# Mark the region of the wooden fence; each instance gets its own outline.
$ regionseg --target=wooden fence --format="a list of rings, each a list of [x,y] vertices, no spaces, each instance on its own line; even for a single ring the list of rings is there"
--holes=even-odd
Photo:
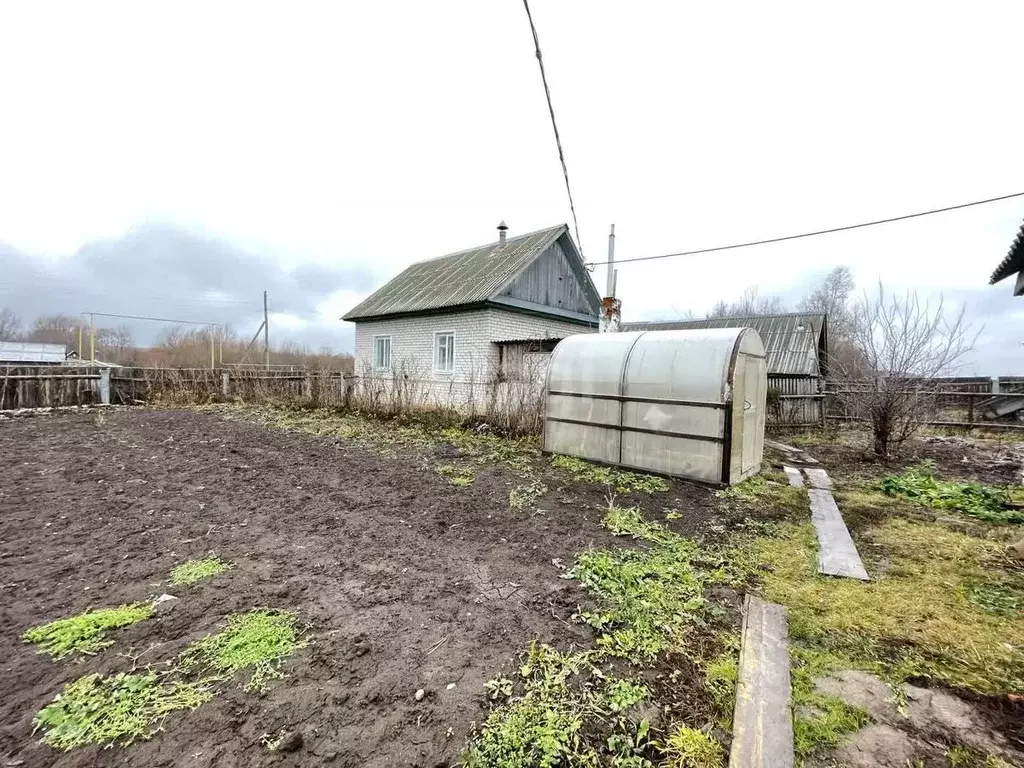
[[[215,369],[115,368],[48,366],[0,368],[0,410],[23,408],[70,406],[100,404],[144,404],[158,402],[211,402],[231,399],[252,400],[281,399],[301,399],[327,405],[346,405],[355,381],[351,375],[337,372],[311,371]]]

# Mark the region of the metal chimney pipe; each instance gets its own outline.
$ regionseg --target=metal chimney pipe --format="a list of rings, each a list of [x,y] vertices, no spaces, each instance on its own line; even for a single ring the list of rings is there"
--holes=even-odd
[[[506,244],[506,235],[508,227],[504,221],[502,220],[498,226],[499,240],[499,246],[503,248]]]
[[[607,277],[606,286],[606,296],[610,297],[614,297],[615,293],[614,276],[615,240],[615,225],[611,224],[609,237],[608,252]]]

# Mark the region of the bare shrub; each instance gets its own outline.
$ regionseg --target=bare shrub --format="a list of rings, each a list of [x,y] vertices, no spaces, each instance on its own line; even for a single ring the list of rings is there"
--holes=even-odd
[[[877,296],[865,296],[853,306],[849,329],[852,352],[841,364],[841,375],[847,380],[836,394],[849,415],[869,422],[873,433],[873,450],[878,456],[888,457],[900,448],[934,412],[936,403],[937,378],[950,375],[957,370],[964,357],[972,348],[978,334],[970,335],[970,326],[965,321],[965,307],[954,313],[948,313],[941,298],[935,306],[921,301],[914,290],[902,295],[888,294],[879,282]]]

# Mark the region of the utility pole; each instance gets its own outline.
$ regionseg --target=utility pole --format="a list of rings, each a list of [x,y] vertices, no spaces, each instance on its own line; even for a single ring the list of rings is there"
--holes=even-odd
[[[95,335],[94,316],[90,312],[90,363],[95,363]]]
[[[264,321],[263,325],[264,345],[264,359],[265,369],[269,370],[270,364],[269,331],[267,295],[266,289],[263,294]]]

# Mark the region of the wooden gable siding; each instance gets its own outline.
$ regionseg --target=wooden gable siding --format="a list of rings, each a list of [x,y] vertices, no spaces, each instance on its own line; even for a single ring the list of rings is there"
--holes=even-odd
[[[594,314],[594,309],[588,302],[586,292],[573,271],[560,242],[556,241],[504,290],[500,295],[549,306],[586,314]]]

